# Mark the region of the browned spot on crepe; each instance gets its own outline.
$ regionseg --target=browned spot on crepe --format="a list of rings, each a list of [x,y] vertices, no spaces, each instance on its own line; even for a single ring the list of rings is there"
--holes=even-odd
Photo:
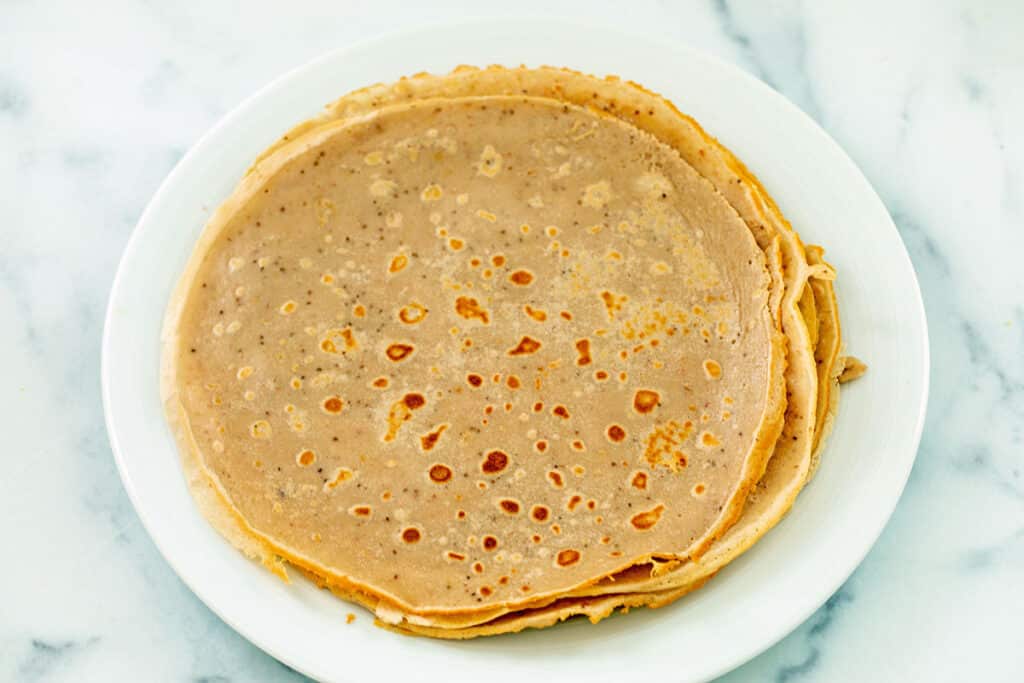
[[[524,309],[525,313],[533,319],[539,322],[543,322],[547,320],[547,315],[545,311],[541,309],[537,309],[529,305],[524,305]]]
[[[630,523],[632,527],[639,531],[646,531],[651,529],[658,523],[665,508],[664,505],[658,505],[650,510],[635,514],[630,519]]]
[[[412,345],[403,343],[393,343],[386,348],[385,353],[388,359],[394,362],[399,362],[404,360],[410,356],[415,350]]]
[[[450,426],[446,423],[438,425],[431,431],[425,434],[420,437],[421,448],[425,452],[429,452],[437,445],[443,433]]]
[[[488,312],[481,307],[477,299],[473,297],[461,296],[455,300],[455,309],[457,314],[468,320],[476,319],[485,324],[489,324],[490,318]]]
[[[452,470],[449,466],[439,463],[438,463],[431,466],[428,472],[429,478],[436,483],[445,483],[451,480],[453,474]]]
[[[518,286],[528,286],[533,282],[534,278],[533,274],[529,271],[524,269],[520,269],[513,272],[509,275],[509,281]]]
[[[517,345],[508,351],[508,355],[512,356],[527,355],[532,354],[537,352],[541,346],[541,342],[528,336],[524,335],[519,341]]]
[[[399,310],[398,315],[399,319],[404,323],[410,325],[417,324],[423,321],[427,314],[427,309],[420,304],[414,302],[404,306]]]
[[[403,270],[408,264],[408,257],[404,254],[398,254],[392,258],[389,264],[388,271],[391,273],[397,273]]]
[[[556,557],[556,564],[560,567],[567,567],[575,564],[579,561],[581,556],[580,552],[574,549],[566,549],[559,552]]]
[[[586,366],[592,364],[592,358],[590,348],[590,339],[585,338],[576,341],[575,346],[578,356],[576,360],[576,365],[581,366]]]
[[[660,394],[656,391],[644,389],[639,389],[634,395],[633,406],[636,412],[643,414],[651,413],[658,405],[660,400]]]
[[[505,470],[509,463],[509,458],[507,454],[500,450],[492,450],[486,454],[485,460],[481,463],[481,469],[485,474],[492,475],[498,474]]]

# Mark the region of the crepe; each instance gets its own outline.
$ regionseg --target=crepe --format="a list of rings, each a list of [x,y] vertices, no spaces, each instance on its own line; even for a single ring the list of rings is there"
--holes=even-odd
[[[323,115],[299,126],[261,155],[238,190],[210,223],[182,281],[167,318],[164,395],[187,464],[191,463],[192,487],[207,515],[230,540],[283,575],[285,558],[335,593],[375,610],[382,622],[405,631],[438,637],[464,638],[545,626],[579,613],[598,620],[620,606],[662,605],[702,585],[712,574],[748,548],[784,515],[809,476],[839,393],[834,378],[848,363],[839,356],[838,312],[831,283],[834,273],[815,248],[806,249],[753,175],[726,150],[669,102],[635,85],[558,69],[461,69],[442,77],[422,76],[355,92],[330,105]],[[545,360],[549,367],[538,388],[524,380],[526,372],[473,372],[486,390],[499,383],[505,393],[526,404],[525,423],[563,404],[576,434],[537,434],[516,445],[517,454],[527,450],[562,474],[562,497],[543,498],[545,532],[540,544],[526,530],[541,527],[509,523],[503,505],[515,502],[522,517],[544,489],[529,488],[539,473],[526,466],[513,471],[507,491],[494,497],[491,486],[507,475],[475,480],[487,484],[480,494],[470,488],[457,493],[466,501],[469,502],[458,508],[475,517],[484,509],[498,522],[454,540],[465,531],[450,522],[443,532],[424,528],[442,517],[429,504],[390,521],[390,547],[379,534],[345,526],[332,537],[320,530],[331,506],[316,506],[319,490],[330,486],[329,499],[343,498],[353,483],[370,487],[382,464],[388,480],[422,484],[447,467],[453,479],[441,484],[450,488],[457,472],[486,466],[492,445],[462,443],[443,460],[430,458],[418,481],[409,479],[408,459],[386,458],[388,445],[426,455],[457,433],[458,420],[472,414],[483,422],[478,428],[513,437],[520,417],[514,406],[500,422],[506,404],[496,397],[484,418],[472,410],[471,398],[461,404],[441,387],[453,366],[466,373],[465,395],[477,390],[465,369],[466,348],[535,355],[558,344],[565,350]],[[388,375],[388,387],[343,396],[359,381],[339,371],[321,382],[320,414],[352,419],[354,425],[388,424],[364,460],[340,465],[333,454],[351,450],[359,431],[338,436],[338,441],[306,445],[321,430],[313,405],[304,406],[281,386],[293,380],[277,377],[275,386],[261,391],[232,385],[271,371],[273,353],[284,355],[293,373],[320,364],[320,356],[303,352],[265,351],[264,366],[237,361],[231,350],[210,352],[197,364],[194,357],[218,339],[242,334],[253,325],[239,317],[226,322],[220,313],[222,303],[248,296],[264,305],[263,336],[231,339],[242,356],[281,326],[272,309],[288,319],[319,305],[320,287],[329,287],[348,310],[323,326],[322,314],[308,324],[282,328],[338,350],[353,341],[388,357],[389,348],[425,358],[424,348],[437,350],[437,363],[413,379]],[[673,403],[673,391],[679,389],[679,378],[648,368],[652,382],[627,370],[608,371],[602,383],[579,368],[594,368],[609,362],[594,350],[618,325],[622,335],[626,312],[652,311],[664,318],[666,302],[692,315],[708,315],[709,304],[733,303],[736,315],[755,320],[755,332],[738,339],[758,360],[722,366],[721,360],[683,345],[672,349],[683,365],[683,392],[707,391],[687,380],[701,371],[719,389],[725,379],[747,378],[744,395],[738,389],[714,394],[714,401]],[[251,455],[250,443],[229,428],[222,416],[246,410],[246,390],[254,393],[251,414],[270,425],[270,439],[255,439],[262,447],[282,434],[295,441],[292,466],[317,458],[306,468],[331,462],[311,488],[293,471],[278,478],[259,467],[262,478],[243,468],[235,454]],[[282,248],[291,256],[284,273],[306,270],[321,278],[320,287],[306,287],[308,305],[301,296],[302,284],[292,288],[301,295],[278,302],[259,286],[231,282],[249,266],[283,267],[252,249],[243,258],[245,227],[276,221],[286,228],[260,230],[279,237],[258,247],[280,252],[282,239],[318,249],[317,257],[299,255],[299,245]],[[396,273],[348,268],[370,255],[400,273],[415,262],[408,246],[387,241],[430,233],[416,254],[439,248],[449,264],[435,269],[427,283],[387,290]],[[655,427],[636,443],[637,405],[650,404],[660,423],[692,426],[684,439],[668,434],[669,450],[685,455],[686,468],[672,468],[666,461],[657,463],[639,454],[665,441]],[[729,271],[754,303],[744,308],[743,296],[695,303],[685,300],[696,292],[708,296],[708,279],[701,272],[748,260],[748,268]],[[382,342],[373,336],[389,332],[359,328],[375,310],[416,321],[418,335],[447,308],[448,319],[415,340],[402,332]],[[744,440],[724,443],[718,433],[707,429],[720,444],[715,459],[692,440],[703,438],[698,425],[740,420],[737,411],[748,412]],[[539,311],[568,310],[591,295],[592,309],[569,311],[572,318],[548,340],[529,335]],[[679,486],[678,471],[695,472],[695,454],[704,469],[719,470],[719,456],[729,456],[728,476],[711,486],[703,479]],[[357,507],[370,507],[372,516],[393,500],[395,486],[371,493],[391,500],[348,499],[334,509],[356,517]],[[434,157],[434,175],[395,180],[389,166]],[[607,459],[619,469],[620,481],[594,475],[593,462],[633,443],[621,462],[616,455]],[[656,520],[654,533],[631,526],[643,541],[619,548],[612,532],[630,531],[630,521]],[[725,489],[718,516],[695,514],[693,503],[713,490]],[[672,235],[686,243],[671,250],[682,262],[663,257],[648,243],[651,235]],[[357,303],[347,297],[353,282],[381,289],[382,304]],[[642,481],[659,494],[633,513],[634,482]],[[601,265],[608,260],[630,264],[646,283],[636,288],[620,271]],[[615,386],[617,371],[627,372],[618,404],[589,387]],[[457,415],[414,422],[433,404],[430,393]],[[545,256],[515,251],[530,235],[542,235]],[[566,399],[560,405],[539,394],[569,386],[579,408]],[[499,224],[518,240],[497,252],[491,249]],[[489,303],[481,303],[485,281],[496,282],[501,272],[512,286],[488,292]],[[460,269],[449,265],[465,258],[480,262],[468,268],[488,278],[468,279]],[[345,238],[358,241],[361,230],[377,238],[361,247],[339,246]],[[588,540],[577,511],[593,501]],[[242,297],[210,294],[210,287],[244,287]],[[626,349],[626,364],[658,348]],[[425,303],[437,288],[448,288],[447,301]],[[377,406],[356,420],[354,413],[360,401]],[[649,166],[629,165],[637,145]],[[628,435],[621,443],[610,440],[612,423]],[[369,189],[370,210],[351,188]],[[673,282],[662,294],[650,293],[651,283]],[[499,449],[514,465],[520,461],[511,447]],[[220,370],[221,381],[203,381],[212,368]],[[568,262],[544,272],[544,259]],[[409,190],[416,202],[393,206]],[[560,126],[564,135],[554,142],[548,128]],[[415,291],[417,298],[399,308],[403,295]],[[708,325],[707,344],[715,344],[715,325]],[[409,423],[424,425],[406,441]],[[574,362],[574,373],[549,377]],[[564,280],[576,278],[579,285],[567,293]],[[324,272],[323,260],[345,266]],[[423,405],[412,407],[406,398],[419,395]],[[436,580],[456,579],[442,592]],[[344,558],[323,549],[330,546],[344,550]],[[669,339],[663,335],[659,353],[667,353]],[[250,438],[263,428],[249,421]],[[481,113],[498,109],[502,115],[489,119]],[[564,305],[551,306],[552,297],[566,297]],[[706,247],[717,236],[725,248]],[[533,298],[515,298],[524,286]],[[559,459],[554,444],[572,457]],[[717,401],[718,416],[704,409]],[[506,387],[512,373],[519,387]],[[426,546],[437,553],[415,553]]]
[[[760,477],[781,423],[782,342],[767,308],[770,277],[754,238],[724,200],[669,147],[615,119],[546,98],[496,97],[414,101],[317,129],[262,161],[208,227],[189,267],[168,328],[166,399],[182,438],[249,533],[281,557],[344,586],[374,595],[411,614],[465,612],[556,596],[655,557],[686,558],[700,554],[737,519],[750,488]]]

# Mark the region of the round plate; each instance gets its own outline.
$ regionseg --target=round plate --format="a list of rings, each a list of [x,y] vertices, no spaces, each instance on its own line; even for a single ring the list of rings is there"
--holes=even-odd
[[[876,540],[899,498],[917,450],[927,401],[928,349],[923,308],[911,261],[885,208],[860,171],[830,137],[786,99],[739,69],[693,50],[611,30],[547,22],[502,22],[428,28],[375,39],[327,55],[274,81],[224,118],[177,164],[144,212],[123,256],[110,298],[103,343],[102,382],[108,432],[124,484],[146,529],[175,571],[214,612],[255,644],[296,669],[324,680],[415,679],[425,672],[443,672],[447,681],[523,681],[533,677],[619,681],[637,669],[692,682],[723,673],[766,649],[802,622],[844,582]],[[232,548],[199,516],[184,482],[174,441],[165,423],[158,392],[159,339],[163,313],[174,284],[212,210],[229,194],[254,157],[292,125],[317,113],[321,106],[351,89],[421,71],[445,72],[461,64],[562,65],[598,75],[617,74],[664,94],[732,149],[761,179],[806,242],[823,244],[839,275],[838,289],[847,348],[870,365],[868,375],[843,390],[841,409],[817,476],[776,529],[699,591],[661,610],[640,610],[593,625],[577,620],[550,629],[460,643],[403,637],[372,626],[372,617],[299,579],[288,586]],[[360,615],[354,624],[345,624],[348,610]]]

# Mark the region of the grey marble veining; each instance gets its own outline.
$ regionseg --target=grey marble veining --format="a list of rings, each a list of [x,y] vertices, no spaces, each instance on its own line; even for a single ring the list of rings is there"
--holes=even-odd
[[[0,480],[0,528],[8,551],[0,569],[0,681],[295,681],[304,679],[246,642],[205,608],[172,573],[145,534],[121,486],[105,435],[99,393],[99,344],[104,306],[118,258],[139,215],[165,174],[213,122],[264,82],[321,53],[370,34],[431,21],[493,13],[477,3],[311,2],[300,12],[268,2],[234,5],[120,0],[104,4],[7,2],[0,9],[0,362],[4,378],[0,394],[7,456]],[[700,2],[560,3],[520,0],[519,12],[571,18],[597,6],[602,21],[697,46],[734,62],[782,92],[827,129],[860,165],[893,214],[920,278],[929,320],[933,359],[931,403],[921,451],[902,500],[880,540],[850,580],[809,620],[771,650],[725,677],[726,681],[1020,681],[1024,671],[1024,239],[1024,4],[1017,2]]]

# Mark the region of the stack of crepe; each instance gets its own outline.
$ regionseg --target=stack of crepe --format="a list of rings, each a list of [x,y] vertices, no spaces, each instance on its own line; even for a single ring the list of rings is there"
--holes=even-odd
[[[287,580],[289,565],[342,598],[373,610],[378,623],[401,632],[444,638],[468,638],[545,627],[579,614],[596,622],[620,608],[663,606],[699,587],[778,524],[812,476],[837,406],[840,383],[863,372],[864,365],[842,354],[834,271],[818,246],[805,246],[760,183],[736,157],[665,99],[633,83],[563,70],[490,67],[419,76],[347,94],[264,152],[204,230],[168,309],[162,364],[163,398],[194,498],[211,523],[238,548]]]

